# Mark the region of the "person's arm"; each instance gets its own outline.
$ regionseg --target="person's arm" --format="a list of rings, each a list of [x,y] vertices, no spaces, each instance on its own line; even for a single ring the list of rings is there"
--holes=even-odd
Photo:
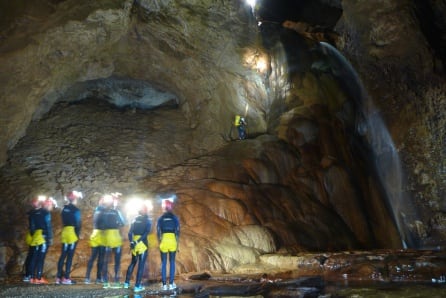
[[[118,215],[118,226],[120,227],[124,226],[126,222],[122,214],[119,210],[116,210]]]
[[[178,247],[177,250],[179,250],[179,246],[180,234],[180,224],[179,219],[176,215],[174,218],[176,223],[175,236],[176,236],[177,246]]]
[[[157,222],[157,235],[158,241],[161,241],[161,224],[160,226],[161,221],[161,217],[160,217]]]
[[[33,215],[29,215],[28,219],[29,223],[29,230],[31,235],[33,235],[35,231],[35,222],[34,217]]]
[[[147,238],[151,230],[151,220],[148,218],[146,222],[145,228],[143,234],[142,233],[140,240],[138,241],[143,241],[146,245],[147,243]]]
[[[128,234],[128,239],[130,243],[133,241],[133,237],[134,223],[132,223],[129,229]]]
[[[74,214],[75,220],[75,232],[78,237],[80,237],[81,225],[82,225],[81,218],[81,213],[79,209],[77,210],[76,210]]]
[[[45,226],[46,232],[45,230],[46,240],[49,245],[53,244],[52,243],[53,235],[52,231],[51,216],[50,212],[48,212],[45,216]]]

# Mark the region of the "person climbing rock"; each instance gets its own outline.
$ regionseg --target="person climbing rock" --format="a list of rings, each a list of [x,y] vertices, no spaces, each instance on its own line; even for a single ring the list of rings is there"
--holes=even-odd
[[[235,119],[234,124],[237,128],[238,132],[238,136],[239,140],[242,140],[246,138],[246,128],[247,124],[245,118],[240,116],[241,115],[236,115]]]
[[[67,203],[62,210],[61,215],[63,227],[61,235],[61,253],[57,267],[56,284],[62,284],[66,285],[75,284],[75,281],[71,280],[70,277],[72,262],[77,244],[80,236],[81,224],[81,211],[76,207],[78,200],[82,198],[82,193],[75,191],[71,191],[66,195],[65,199]],[[65,272],[63,269],[65,264]]]
[[[152,224],[151,220],[149,217],[148,213],[151,209],[151,204],[148,202],[141,202],[139,208],[138,215],[131,224],[128,234],[132,256],[131,262],[127,270],[124,288],[129,288],[130,279],[136,264],[138,263],[134,292],[139,292],[145,289],[142,285],[142,279],[145,268],[146,260],[148,256],[148,236],[151,230]]]
[[[162,205],[164,212],[157,220],[157,236],[160,244],[159,247],[161,255],[161,264],[162,286],[162,290],[173,290],[177,288],[174,282],[175,272],[175,261],[177,249],[178,249],[180,232],[180,223],[178,217],[172,212],[174,204],[172,200],[163,200]],[[167,286],[167,275],[166,271],[167,263],[167,256],[169,256],[169,263],[170,267],[169,276],[169,286]]]

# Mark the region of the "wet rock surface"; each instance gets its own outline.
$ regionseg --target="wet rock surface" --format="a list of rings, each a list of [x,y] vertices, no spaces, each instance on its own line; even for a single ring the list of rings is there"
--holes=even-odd
[[[382,251],[352,251],[335,253],[286,255],[264,255],[257,264],[249,269],[245,267],[238,268],[229,273],[207,272],[182,274],[175,279],[178,288],[174,291],[162,291],[160,281],[149,279],[144,282],[146,289],[137,294],[142,297],[160,296],[201,297],[219,296],[224,297],[245,296],[268,297],[358,297],[356,295],[363,297],[374,297],[382,295],[389,297],[441,297],[446,285],[446,256],[444,252],[434,251],[380,250]],[[78,284],[69,286],[59,285],[30,285],[19,281],[17,277],[10,277],[3,285],[0,290],[1,297],[26,297],[30,295],[34,297],[100,297],[133,295],[132,289],[103,289],[101,285],[85,285],[78,278]]]

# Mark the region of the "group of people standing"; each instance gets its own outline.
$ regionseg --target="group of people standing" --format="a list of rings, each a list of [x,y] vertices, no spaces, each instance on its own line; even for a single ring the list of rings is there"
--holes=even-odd
[[[124,285],[120,285],[120,266],[123,241],[121,235],[121,229],[126,223],[121,211],[117,208],[121,193],[102,195],[93,215],[93,228],[89,241],[91,249],[91,254],[87,264],[85,284],[91,283],[90,277],[95,261],[97,262],[96,283],[103,284],[103,288],[129,288],[133,270],[137,267],[134,291],[139,292],[145,290],[142,280],[148,255],[149,243],[148,237],[152,229],[152,221],[149,214],[153,206],[142,200],[137,207],[138,215],[132,220],[128,233],[128,239],[132,255],[131,261],[127,269]],[[29,232],[27,236],[27,243],[29,247],[28,255],[25,264],[25,276],[23,280],[35,284],[48,284],[48,282],[42,275],[46,253],[49,245],[53,243],[51,220],[51,211],[56,205],[54,200],[50,198],[33,198],[32,203],[33,208],[28,212],[29,226]],[[61,234],[61,254],[57,266],[56,284],[72,284],[76,283],[70,277],[72,263],[77,244],[80,238],[81,224],[81,212],[77,206],[78,200],[82,198],[82,193],[75,191],[71,191],[65,197],[66,203],[62,209],[61,214],[63,228]],[[180,231],[180,225],[178,217],[172,213],[173,201],[168,199],[162,201],[163,214],[158,218],[156,234],[159,242],[159,248],[161,256],[161,268],[162,290],[173,290],[177,287],[174,282],[175,270],[175,260]],[[109,282],[108,268],[113,255],[114,259],[113,281]],[[169,274],[169,283],[167,283],[167,259],[170,263]]]

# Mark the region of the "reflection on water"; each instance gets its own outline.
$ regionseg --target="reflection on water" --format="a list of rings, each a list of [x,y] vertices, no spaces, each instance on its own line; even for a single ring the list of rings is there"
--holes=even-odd
[[[324,297],[333,297],[331,298],[344,297],[359,298],[378,297],[397,298],[404,297],[408,298],[417,297],[435,298],[446,297],[446,285],[444,284],[405,283],[375,283],[371,284],[369,282],[361,284],[362,283],[349,284],[348,286],[335,284],[326,286]]]
[[[319,293],[311,292],[300,292],[292,291],[276,293],[270,293],[262,295],[246,296],[217,296],[211,295],[207,296],[203,296],[191,294],[171,295],[138,295],[138,294],[122,296],[113,296],[113,298],[167,298],[176,297],[181,298],[204,297],[215,298],[219,297],[244,298],[271,298],[276,297],[329,298],[374,298],[378,297],[393,298],[442,298],[446,297],[446,284],[431,283],[406,283],[384,282],[350,282],[346,281],[337,283],[328,283]]]

